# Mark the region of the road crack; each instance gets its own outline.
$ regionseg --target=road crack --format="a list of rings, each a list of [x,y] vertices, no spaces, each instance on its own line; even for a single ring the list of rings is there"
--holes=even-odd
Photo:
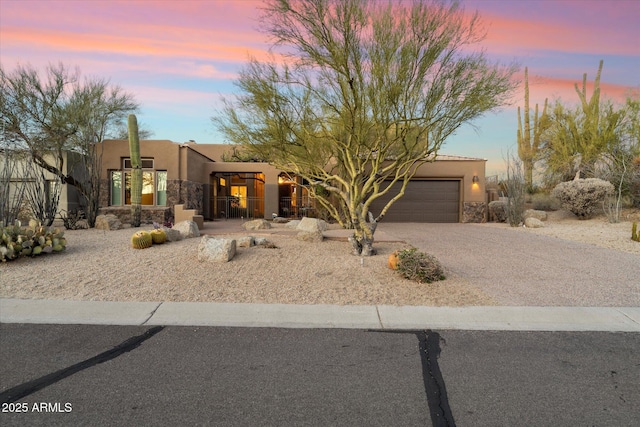
[[[114,359],[137,348],[144,342],[163,330],[164,326],[157,326],[147,330],[141,335],[132,337],[112,348],[91,358],[55,372],[17,386],[0,393],[0,403],[10,403],[15,402],[38,391],[56,383],[79,372],[97,365]]]
[[[427,331],[416,333],[418,339],[422,363],[423,379],[433,427],[455,427],[455,422],[449,403],[445,383],[441,373],[438,361],[441,352],[440,341],[445,342],[438,333],[428,330]]]

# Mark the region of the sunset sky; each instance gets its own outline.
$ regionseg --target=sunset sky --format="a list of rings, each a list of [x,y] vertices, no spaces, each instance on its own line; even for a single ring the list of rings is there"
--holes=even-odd
[[[78,0],[72,1],[0,0],[0,61],[5,70],[11,70],[18,64],[29,64],[42,69],[50,62],[79,67],[83,75],[104,77],[134,94],[143,107],[137,119],[154,133],[153,139],[169,139],[177,142],[220,143],[225,142],[210,122],[222,96],[228,96],[236,90],[233,81],[250,56],[264,59],[268,48],[266,36],[257,30],[260,2],[245,0],[156,1]],[[582,75],[586,72],[590,81],[595,77],[599,60],[605,60],[601,84],[603,96],[621,103],[630,89],[640,90],[640,0],[468,0],[462,3],[467,11],[478,10],[488,30],[483,46],[491,59],[506,63],[517,62],[523,67],[518,77],[522,80],[525,66],[529,68],[529,79],[532,104],[560,98],[568,104],[578,101],[572,85],[582,82]],[[521,89],[510,105],[498,113],[488,115],[474,122],[477,132],[467,125],[443,145],[441,153],[487,158],[487,176],[503,171],[506,152],[516,148],[517,106],[523,106],[524,93]]]

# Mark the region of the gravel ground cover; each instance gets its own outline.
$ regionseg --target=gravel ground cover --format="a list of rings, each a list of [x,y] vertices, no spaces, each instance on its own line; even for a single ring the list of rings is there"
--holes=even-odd
[[[388,239],[375,243],[379,255],[364,259],[350,255],[347,242],[330,239],[318,244],[295,240],[295,233],[278,224],[270,231],[244,232],[237,221],[219,221],[206,223],[204,233],[229,237],[243,235],[266,236],[277,248],[240,248],[232,261],[223,264],[198,262],[197,256],[198,237],[160,245],[143,250],[132,249],[128,241],[135,230],[128,228],[116,231],[88,230],[65,231],[68,244],[66,252],[0,264],[0,298],[17,298],[119,301],[193,301],[306,304],[368,304],[450,306],[491,305],[592,306],[640,306],[640,244],[630,241],[631,222],[609,224],[602,217],[582,222],[558,212],[550,218],[541,229],[512,228],[502,224],[380,224],[378,231]],[[444,264],[447,280],[430,284],[411,283],[386,267],[389,253],[412,245],[435,256]]]

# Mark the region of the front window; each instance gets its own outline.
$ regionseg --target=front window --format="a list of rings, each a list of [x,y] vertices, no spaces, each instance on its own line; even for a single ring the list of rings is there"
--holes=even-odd
[[[153,169],[154,164],[153,159],[142,159],[142,193],[141,204],[147,206],[166,206],[167,200],[167,171],[157,170]],[[122,161],[123,170],[110,171],[110,204],[113,206],[131,205],[131,185],[132,175],[130,159],[127,158]]]
[[[157,205],[166,206],[167,200],[167,171],[156,171],[157,183],[157,192],[156,203]]]
[[[122,181],[122,171],[111,171],[110,182],[110,192],[111,196],[110,205],[122,205],[122,192],[123,188]]]

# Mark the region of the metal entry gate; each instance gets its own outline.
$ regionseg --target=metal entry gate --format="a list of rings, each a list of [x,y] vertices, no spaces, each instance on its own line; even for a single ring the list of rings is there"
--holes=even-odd
[[[216,197],[216,209],[217,217],[226,219],[233,218],[264,218],[264,199],[261,197],[240,197],[229,196],[225,197]]]

